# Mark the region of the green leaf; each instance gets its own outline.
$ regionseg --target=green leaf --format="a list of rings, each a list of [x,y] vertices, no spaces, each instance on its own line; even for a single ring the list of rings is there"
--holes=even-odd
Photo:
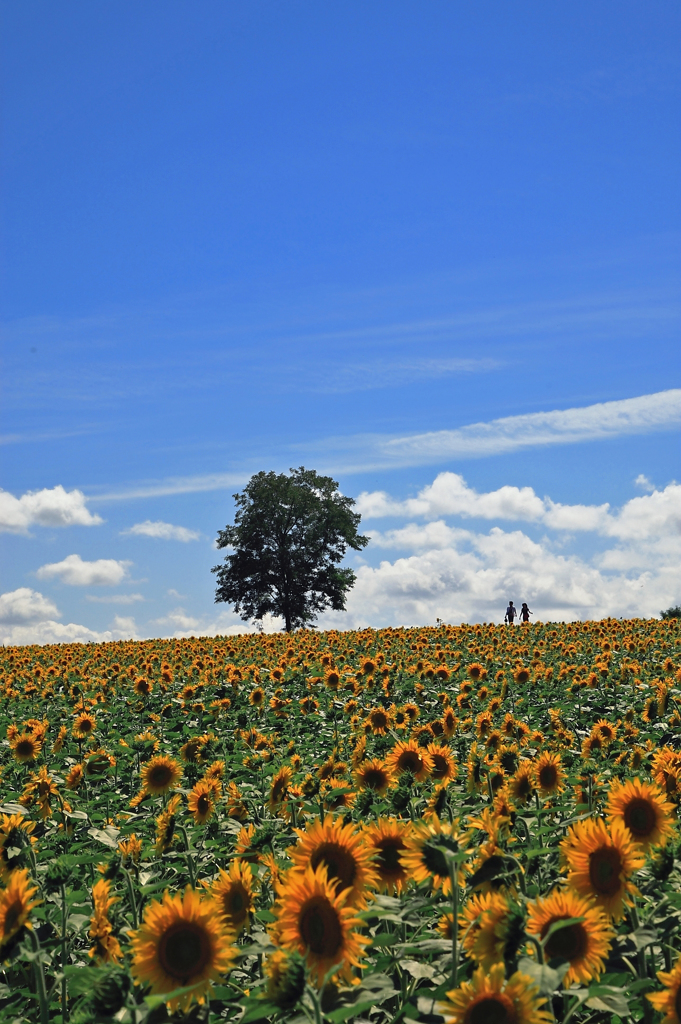
[[[164,1004],[188,994],[192,993],[205,983],[201,981],[189,986],[182,987],[165,994],[153,995],[144,996],[144,1000],[148,1007],[153,1010]]]
[[[615,987],[602,985],[592,985],[589,989],[589,997],[586,1001],[586,1005],[591,1009],[599,1010],[616,1014],[621,1017],[625,1017],[630,1015],[629,1005],[623,990]]]
[[[562,980],[569,968],[569,964],[565,963],[553,969],[545,964],[540,964],[528,957],[522,957],[518,963],[518,970],[532,978],[538,986],[541,994],[550,995],[557,990]]]

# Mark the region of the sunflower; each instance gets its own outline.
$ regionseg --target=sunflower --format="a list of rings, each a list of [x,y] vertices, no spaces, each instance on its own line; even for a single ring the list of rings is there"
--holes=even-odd
[[[448,1001],[437,1004],[437,1011],[445,1017],[446,1024],[543,1024],[553,1018],[547,1011],[541,1009],[547,999],[540,996],[536,985],[529,976],[517,972],[506,982],[504,963],[496,963],[487,974],[482,966],[474,972],[471,982],[463,982],[460,987],[447,993]]]
[[[674,811],[674,805],[666,801],[664,795],[656,784],[645,783],[638,779],[632,779],[623,784],[617,781],[612,783],[608,796],[607,816],[610,821],[621,820],[634,840],[647,850],[652,846],[664,846],[673,832],[671,817]]]
[[[263,704],[265,697],[265,690],[261,687],[255,687],[249,695],[249,702],[252,706],[260,708]]]
[[[365,723],[365,728],[375,735],[383,736],[388,732],[392,724],[392,718],[389,711],[381,707],[375,707],[370,711]]]
[[[398,776],[409,771],[419,783],[426,779],[430,773],[432,763],[429,754],[412,739],[408,741],[398,741],[388,756],[387,762],[390,769]]]
[[[547,796],[552,794],[561,792],[564,788],[564,772],[562,767],[560,755],[544,751],[536,761],[534,774],[537,787],[543,795]]]
[[[0,820],[0,877],[4,881],[8,880],[12,871],[21,865],[23,858],[17,851],[22,851],[24,847],[37,843],[31,835],[35,828],[35,823],[25,818],[23,814],[19,813],[11,815],[3,814]]]
[[[406,841],[406,849],[402,859],[407,872],[417,884],[427,881],[436,889],[442,889],[443,896],[451,892],[451,883],[449,862],[442,848],[453,854],[461,852],[467,844],[468,838],[458,830],[458,823],[444,823],[434,814],[428,820],[414,825]]]
[[[367,842],[374,855],[374,867],[378,875],[380,890],[390,894],[403,892],[408,883],[408,875],[402,858],[406,849],[406,841],[411,831],[411,823],[397,819],[381,817],[366,828],[365,834]]]
[[[12,754],[17,761],[21,763],[29,763],[34,761],[40,753],[42,748],[42,741],[31,732],[27,732],[14,736],[10,741],[10,746]]]
[[[456,777],[457,771],[455,760],[448,749],[434,744],[429,744],[425,751],[430,755],[432,764],[431,771],[431,776],[433,780],[440,782],[449,782]]]
[[[96,730],[96,720],[94,716],[86,712],[77,715],[73,728],[73,735],[79,739],[84,739],[89,737]]]
[[[458,720],[452,707],[447,707],[443,713],[442,720],[444,734],[447,738],[451,738],[456,732]]]
[[[510,794],[515,803],[522,805],[526,804],[531,798],[535,791],[535,776],[533,764],[529,761],[521,761],[515,773],[509,781],[508,786]]]
[[[178,784],[182,776],[182,768],[176,760],[165,755],[158,755],[150,759],[143,767],[141,771],[142,784],[145,791],[154,795],[162,795],[167,793]]]
[[[98,964],[116,962],[121,958],[122,952],[119,942],[113,934],[113,928],[108,916],[109,909],[119,898],[115,896],[110,896],[110,881],[106,879],[100,879],[93,884],[92,892],[94,913],[91,917],[90,924],[89,937],[94,941],[94,945],[89,951],[89,956],[97,960]]]
[[[153,689],[153,685],[152,681],[144,677],[137,677],[133,685],[134,692],[139,696],[145,697],[150,695]]]
[[[46,767],[42,766],[37,773],[32,772],[30,779],[25,785],[20,801],[25,806],[29,806],[36,800],[39,814],[44,820],[51,815],[50,797],[59,795],[59,791],[52,778],[48,773]]]
[[[161,902],[155,900],[145,908],[143,923],[132,935],[132,975],[141,984],[151,983],[151,994],[166,994],[183,987],[196,986],[193,991],[168,1001],[168,1009],[172,1012],[179,1008],[186,1010],[194,998],[202,1005],[212,989],[212,983],[228,971],[236,952],[230,944],[230,937],[211,899],[202,898],[188,886],[184,894],[172,896],[166,891]]]
[[[562,920],[580,919],[555,931],[549,938],[544,948],[547,960],[559,957],[568,962],[570,966],[563,983],[567,987],[573,983],[585,984],[598,979],[605,969],[605,963],[615,932],[603,911],[589,899],[578,895],[574,891],[555,889],[549,895],[528,904],[527,932],[543,940],[553,924]]]
[[[659,980],[665,987],[663,991],[647,995],[654,1008],[666,1014],[660,1024],[681,1024],[681,957],[679,957],[671,972],[658,972],[657,976]]]
[[[307,830],[295,829],[299,839],[297,844],[287,850],[298,872],[304,870],[309,866],[314,872],[321,864],[327,869],[329,884],[334,885],[337,895],[343,892],[349,905],[365,907],[367,902],[367,890],[373,888],[379,879],[372,863],[372,851],[363,834],[357,831],[352,824],[344,825],[330,813],[322,822],[317,818]]]
[[[353,967],[360,968],[363,946],[370,941],[355,930],[361,926],[361,921],[355,915],[355,908],[347,904],[344,893],[339,894],[333,880],[328,880],[326,867],[320,864],[315,870],[311,865],[304,872],[292,870],[277,887],[278,895],[276,930],[279,946],[304,956],[310,974],[320,987],[331,968],[339,967],[341,976],[350,982]]]
[[[31,927],[29,920],[30,911],[40,902],[32,899],[37,891],[37,886],[31,885],[27,869],[18,869],[12,873],[5,889],[0,892],[0,951],[24,926]]]
[[[197,825],[205,824],[212,816],[215,810],[216,790],[215,785],[204,780],[199,780],[194,786],[190,792],[188,798],[188,809],[194,820]]]
[[[176,814],[181,802],[181,798],[179,794],[175,794],[169,801],[165,809],[156,819],[156,838],[155,851],[159,857],[171,849],[177,837],[174,831],[176,820]]]
[[[301,956],[296,952],[277,950],[264,959],[263,970],[267,980],[267,999],[281,1009],[286,1010],[293,1009],[305,991],[305,964]]]
[[[70,769],[65,779],[65,785],[68,790],[77,790],[84,780],[84,772],[82,764],[75,764]]]
[[[611,744],[615,740],[617,731],[617,726],[604,719],[600,719],[594,724],[592,732],[595,734],[599,735],[602,741],[606,746]]]
[[[618,922],[624,916],[624,905],[632,905],[631,895],[638,891],[628,878],[643,866],[645,858],[621,819],[612,820],[609,832],[601,819],[589,819],[584,821],[579,821],[570,827],[567,837],[560,844],[563,862],[568,872],[567,881],[580,895],[593,898],[600,907]]]
[[[393,775],[384,761],[378,758],[362,761],[353,774],[358,787],[361,791],[368,789],[375,791],[379,796],[383,796],[394,783]]]
[[[236,859],[231,862],[228,870],[220,869],[219,878],[211,885],[211,894],[218,907],[223,921],[229,930],[235,935],[239,934],[249,920],[254,911],[253,886],[254,882],[250,864],[242,860]]]
[[[293,774],[291,767],[285,765],[274,775],[272,779],[268,804],[270,810],[276,812],[286,800]]]
[[[495,892],[473,894],[464,907],[460,923],[460,943],[470,958],[487,971],[495,964],[503,960],[510,924],[510,907],[507,899],[503,894]]]

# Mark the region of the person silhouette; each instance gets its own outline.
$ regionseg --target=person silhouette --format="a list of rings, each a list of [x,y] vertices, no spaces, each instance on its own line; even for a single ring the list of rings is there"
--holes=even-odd
[[[523,602],[520,613],[520,617],[523,623],[526,624],[529,622],[529,618],[532,613],[531,612],[527,604]]]
[[[512,625],[517,614],[517,609],[515,608],[512,600],[509,600],[508,607],[505,614],[504,622]]]

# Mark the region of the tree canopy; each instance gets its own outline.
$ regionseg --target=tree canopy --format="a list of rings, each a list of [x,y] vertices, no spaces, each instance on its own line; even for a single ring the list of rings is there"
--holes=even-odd
[[[345,610],[345,597],[357,578],[351,568],[340,566],[348,547],[361,551],[369,540],[357,532],[361,516],[352,510],[354,499],[341,495],[334,479],[301,467],[290,471],[290,475],[261,472],[252,477],[241,493],[234,494],[236,509],[234,524],[218,532],[217,547],[232,549],[221,564],[212,568],[217,577],[216,602],[229,602],[244,620],[261,619],[267,614],[283,617],[286,631],[311,624],[324,609]]]

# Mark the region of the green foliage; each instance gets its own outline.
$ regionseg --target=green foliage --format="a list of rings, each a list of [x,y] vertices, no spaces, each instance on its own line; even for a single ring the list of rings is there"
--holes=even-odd
[[[681,605],[677,605],[660,612],[661,618],[664,620],[677,619],[681,618]]]
[[[348,547],[361,551],[369,539],[357,533],[361,515],[352,511],[354,500],[339,494],[337,481],[301,467],[291,470],[291,475],[260,472],[253,476],[242,492],[234,495],[237,510],[234,524],[218,532],[218,548],[230,548],[234,551],[225,557],[223,564],[212,568],[217,577],[216,602],[230,603],[244,620],[260,620],[267,614],[284,618],[286,632],[308,625],[325,609],[344,610],[347,593],[357,579],[352,569],[339,567]]]

